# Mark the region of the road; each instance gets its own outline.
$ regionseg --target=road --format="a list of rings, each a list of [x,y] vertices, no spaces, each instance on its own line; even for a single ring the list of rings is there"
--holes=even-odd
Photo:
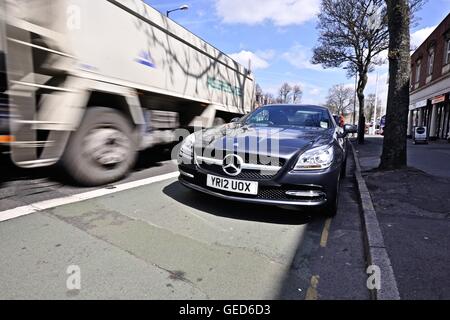
[[[0,299],[312,299],[368,299],[359,210],[352,173],[354,165],[350,159],[348,176],[343,182],[338,216],[331,220],[310,212],[295,212],[278,208],[228,202],[190,191],[181,186],[173,174],[168,178],[165,174],[176,172],[176,166],[170,159],[170,151],[150,150],[141,156],[134,172],[126,179],[113,186],[97,189],[82,189],[68,184],[54,168],[28,171],[16,169],[3,159],[1,166],[3,180],[0,184]],[[79,267],[81,290],[69,290],[66,283],[69,276],[66,272],[70,266]],[[10,220],[11,213],[19,217]],[[46,200],[44,208],[38,204]]]

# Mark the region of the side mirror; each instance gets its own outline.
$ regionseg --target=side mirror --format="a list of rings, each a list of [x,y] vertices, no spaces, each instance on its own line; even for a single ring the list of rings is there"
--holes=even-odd
[[[240,121],[242,119],[240,118],[234,118],[229,122],[232,123],[236,123]]]
[[[358,127],[355,125],[346,124],[344,127],[344,134],[346,135],[350,134],[354,134],[358,132]]]

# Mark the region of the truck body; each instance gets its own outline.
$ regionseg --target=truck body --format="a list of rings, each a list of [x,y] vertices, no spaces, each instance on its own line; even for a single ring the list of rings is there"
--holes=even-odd
[[[0,143],[9,145],[12,162],[24,168],[61,164],[76,182],[88,185],[108,183],[121,177],[129,170],[137,151],[159,144],[179,141],[179,127],[191,130],[220,124],[252,111],[255,104],[255,83],[251,72],[217,49],[140,0],[0,0],[0,125]],[[77,154],[85,155],[100,148],[93,160],[78,158]],[[84,165],[86,173],[79,172]],[[85,150],[87,145],[93,150]],[[7,118],[8,128],[4,127]]]

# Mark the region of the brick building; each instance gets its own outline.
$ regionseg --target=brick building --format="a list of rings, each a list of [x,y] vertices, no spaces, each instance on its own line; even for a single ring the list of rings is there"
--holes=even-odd
[[[449,100],[450,88],[450,13],[417,50],[413,54],[411,60],[411,68],[410,109],[408,129],[411,136],[415,126],[427,126],[430,139],[450,139],[450,104]]]

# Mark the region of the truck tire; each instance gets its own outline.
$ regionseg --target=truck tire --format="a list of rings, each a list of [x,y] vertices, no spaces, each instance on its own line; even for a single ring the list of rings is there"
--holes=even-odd
[[[78,130],[72,134],[70,138],[64,154],[61,159],[61,165],[70,178],[77,184],[88,187],[104,185],[114,182],[122,178],[128,173],[135,163],[137,156],[137,140],[133,132],[133,127],[129,120],[120,112],[114,109],[102,107],[92,107],[87,110],[84,118]]]

